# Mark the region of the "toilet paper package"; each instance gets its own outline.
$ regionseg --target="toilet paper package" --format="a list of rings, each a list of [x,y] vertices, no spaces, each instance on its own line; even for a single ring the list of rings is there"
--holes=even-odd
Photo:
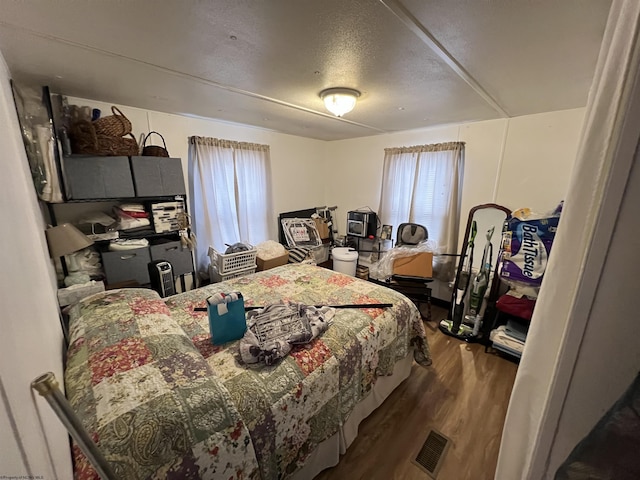
[[[559,214],[545,218],[525,219],[513,217],[506,222],[503,232],[500,258],[499,275],[506,282],[513,285],[523,285],[539,287],[542,282],[559,221]]]

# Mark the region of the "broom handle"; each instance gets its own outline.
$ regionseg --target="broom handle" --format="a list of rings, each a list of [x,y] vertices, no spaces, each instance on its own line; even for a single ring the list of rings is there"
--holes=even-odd
[[[339,309],[347,309],[352,308],[356,309],[375,308],[389,308],[394,306],[390,303],[376,303],[374,304],[359,304],[337,305],[314,305],[315,308],[329,307]],[[244,311],[247,311],[266,308],[264,306],[246,306]],[[207,311],[207,307],[196,307],[193,311]]]
[[[375,308],[386,308],[393,307],[393,304],[389,303],[377,303],[375,304],[358,304],[336,305],[314,305],[315,308],[329,307],[339,309],[348,309],[352,308],[356,309]],[[264,306],[248,306],[244,308],[246,312],[247,311],[265,308]]]

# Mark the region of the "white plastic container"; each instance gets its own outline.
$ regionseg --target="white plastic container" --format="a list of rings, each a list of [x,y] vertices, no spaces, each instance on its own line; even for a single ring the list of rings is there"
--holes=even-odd
[[[358,257],[358,252],[351,248],[347,247],[337,247],[332,250],[333,264],[333,270],[352,276],[355,276]]]

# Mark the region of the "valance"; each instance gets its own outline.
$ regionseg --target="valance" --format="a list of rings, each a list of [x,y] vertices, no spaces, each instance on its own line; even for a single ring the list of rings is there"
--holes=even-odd
[[[192,136],[189,139],[189,143],[195,145],[204,145],[243,150],[250,151],[260,151],[269,152],[269,145],[265,145],[245,142],[240,142],[229,140],[208,137]]]
[[[454,150],[464,147],[465,142],[448,142],[444,143],[430,144],[425,145],[421,145],[406,147],[400,147],[386,148],[384,153],[391,154],[414,153],[432,152]]]

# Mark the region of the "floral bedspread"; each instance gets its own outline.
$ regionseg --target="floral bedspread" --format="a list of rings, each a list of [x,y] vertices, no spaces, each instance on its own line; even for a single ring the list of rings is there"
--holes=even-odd
[[[416,307],[400,293],[346,275],[310,265],[294,264],[194,290],[162,300],[151,291],[123,290],[84,301],[71,315],[72,336],[65,379],[68,397],[88,429],[123,478],[207,478],[268,479],[286,478],[298,469],[319,443],[334,435],[356,405],[369,393],[378,376],[392,374],[394,364],[413,350],[414,360],[427,367],[431,361],[422,321]],[[219,347],[210,343],[207,313],[193,310],[205,306],[206,298],[216,292],[241,291],[247,305],[266,305],[282,300],[309,304],[352,304],[393,303],[392,309],[338,309],[329,330],[309,344],[295,347],[284,361],[272,366],[242,364],[236,341]],[[85,479],[91,472],[81,454],[76,456],[76,478]]]
[[[66,395],[74,410],[113,468],[118,479],[138,479],[261,478],[248,430],[227,391],[179,325],[170,316],[169,309],[153,290],[125,289],[99,294],[76,305],[70,315],[70,341],[65,372]],[[73,450],[75,478],[81,480],[100,478],[74,443]]]

